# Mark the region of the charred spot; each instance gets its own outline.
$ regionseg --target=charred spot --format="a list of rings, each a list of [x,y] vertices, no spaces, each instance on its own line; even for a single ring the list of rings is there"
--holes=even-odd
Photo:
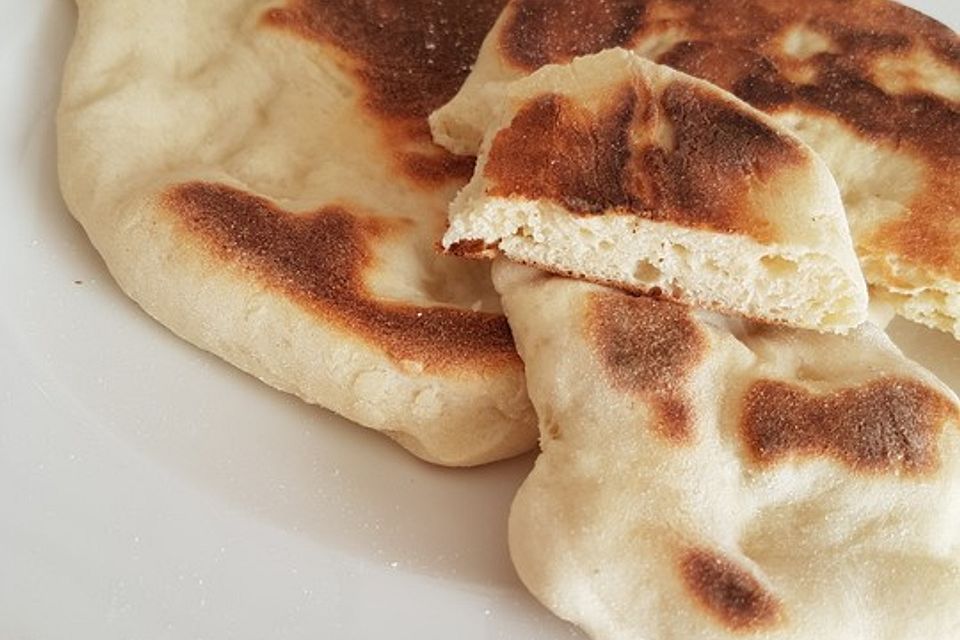
[[[797,165],[803,161],[803,155],[798,144],[729,102],[714,96],[702,89],[677,82],[667,87],[661,99],[661,107],[668,120],[673,124],[676,141],[674,149],[667,151],[656,150],[662,157],[662,164],[651,164],[641,169],[653,176],[653,183],[658,186],[657,200],[666,203],[666,208],[677,213],[669,217],[691,226],[706,226],[715,230],[734,233],[739,232],[768,240],[772,233],[759,216],[750,216],[747,198],[756,180],[761,183],[785,167]]]
[[[910,49],[913,43],[913,38],[903,33],[877,31],[870,28],[859,28],[855,26],[845,25],[824,21],[829,31],[833,34],[840,44],[843,50],[868,50],[880,52],[902,52]]]
[[[579,106],[564,95],[548,94],[536,98],[520,109],[509,127],[498,133],[489,152],[485,173],[492,183],[491,195],[541,197],[557,200],[570,210],[585,214],[594,214],[630,204],[630,196],[625,192],[623,176],[629,156],[626,137],[634,105],[631,95],[623,94],[616,105],[599,116]]]
[[[493,252],[497,252],[499,248],[497,244],[490,244],[481,239],[462,239],[452,244],[445,252],[455,256],[466,257],[476,257],[485,256]]]
[[[470,173],[469,161],[455,158],[432,144],[424,118],[452,98],[467,76],[486,35],[507,0],[290,0],[282,7],[268,10],[262,19],[265,24],[332,47],[344,57],[343,66],[354,75],[363,89],[365,107],[377,117],[391,144],[405,150],[399,154],[400,165],[410,177],[430,185],[453,179],[467,179]]]
[[[706,353],[707,338],[684,306],[671,302],[616,293],[595,294],[589,301],[587,324],[590,340],[608,379],[620,390],[638,396],[651,405],[655,414],[650,427],[660,436],[670,441],[682,444],[692,441],[695,436],[692,410],[684,386]]]
[[[883,109],[894,106],[888,95],[878,87],[864,77],[859,69],[839,56],[821,56],[825,59],[821,64],[817,84],[798,87],[797,96],[810,105],[840,116],[852,123],[863,133],[887,134],[892,128],[901,126],[889,113],[885,113]]]
[[[311,212],[294,214],[283,210],[267,200],[221,184],[197,182],[174,186],[163,196],[161,204],[178,218],[185,227],[226,263],[254,274],[264,285],[283,294],[315,314],[321,315],[351,332],[363,334],[395,359],[422,362],[427,369],[439,370],[465,365],[478,366],[517,362],[512,336],[504,316],[445,307],[426,307],[375,299],[365,286],[364,275],[376,262],[370,247],[373,241],[391,232],[391,222],[358,217],[344,206],[325,206]]]
[[[473,175],[475,164],[475,158],[467,156],[457,156],[438,148],[435,153],[407,153],[402,156],[403,162],[409,174],[421,181],[427,183],[440,183],[450,179],[455,178],[465,182]]]
[[[794,98],[792,88],[771,60],[758,51],[727,42],[690,41],[677,44],[657,61],[725,88],[757,108],[768,110],[790,104]]]
[[[531,71],[550,63],[566,62],[578,56],[628,44],[643,23],[646,10],[645,2],[634,0],[523,0],[512,3],[509,17],[499,43],[500,49],[508,60],[518,67]]]
[[[939,464],[937,439],[945,420],[958,417],[958,408],[938,391],[916,380],[885,377],[857,387],[819,395],[799,386],[777,381],[765,380],[756,382],[747,393],[741,427],[745,444],[754,462],[768,466],[792,458],[831,458],[859,472],[922,475],[935,471]]]
[[[679,566],[684,585],[694,599],[725,627],[733,631],[752,631],[772,627],[783,619],[781,602],[763,586],[751,573],[721,553],[701,548],[692,548],[684,552],[680,558]]]
[[[289,29],[305,37],[333,45],[357,62],[357,71],[368,92],[370,106],[387,117],[423,118],[454,96],[468,74],[483,40],[504,5],[506,0],[341,0],[334,2],[322,0],[290,0],[284,7],[270,10],[265,18],[269,24]]]
[[[731,103],[679,81],[667,87],[659,99],[637,81],[628,81],[597,108],[584,106],[561,94],[548,94],[534,98],[519,109],[509,126],[495,135],[484,170],[488,195],[553,200],[575,214],[594,215],[611,212],[628,213],[656,221],[670,221],[682,226],[749,235],[762,240],[771,239],[773,232],[762,215],[751,211],[750,195],[757,184],[784,167],[800,163],[803,158],[799,145]],[[673,129],[675,142],[669,149],[654,145],[651,134],[662,120]]]

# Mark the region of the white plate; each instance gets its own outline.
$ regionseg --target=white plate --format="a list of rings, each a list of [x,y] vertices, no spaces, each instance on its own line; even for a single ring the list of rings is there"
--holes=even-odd
[[[0,481],[0,640],[55,638],[362,638],[552,639],[581,637],[536,604],[517,583],[506,552],[505,519],[512,495],[532,463],[532,456],[472,471],[445,471],[419,463],[383,438],[277,392],[173,337],[123,296],[63,206],[56,186],[53,117],[62,62],[72,37],[76,11],[69,0],[0,1]],[[898,321],[891,330],[902,346],[960,390],[960,347],[950,338]],[[960,8],[955,0],[918,0],[911,3],[957,28]]]

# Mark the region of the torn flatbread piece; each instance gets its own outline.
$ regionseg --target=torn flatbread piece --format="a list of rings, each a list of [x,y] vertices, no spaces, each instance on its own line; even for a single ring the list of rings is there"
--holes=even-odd
[[[655,292],[677,300],[776,323],[843,333],[866,320],[868,295],[853,248],[838,188],[825,164],[803,143],[764,114],[710,84],[617,48],[560,65],[550,65],[506,87],[492,98],[496,103],[473,179],[452,204],[443,246],[454,254],[472,256],[504,255],[512,260],[636,291]]]
[[[540,419],[542,453],[513,503],[509,526],[510,552],[520,578],[540,601],[558,615],[579,625],[597,640],[737,639],[952,640],[960,633],[960,412],[956,396],[930,373],[904,357],[881,331],[867,322],[847,337],[747,323],[655,298],[641,297],[499,261],[493,275],[526,367],[528,389]]]

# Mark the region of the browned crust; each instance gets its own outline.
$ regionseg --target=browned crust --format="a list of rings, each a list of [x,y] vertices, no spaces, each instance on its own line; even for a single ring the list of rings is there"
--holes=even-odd
[[[777,240],[765,212],[754,210],[750,196],[781,170],[801,164],[806,157],[798,142],[767,125],[745,109],[689,82],[676,81],[657,92],[639,75],[611,88],[598,106],[586,106],[563,94],[548,93],[532,98],[518,110],[510,125],[498,132],[492,143],[484,169],[488,196],[550,200],[579,215],[629,214],[659,222],[670,222],[680,226],[748,236],[765,243]],[[670,147],[658,141],[660,130],[670,131]]]
[[[450,255],[464,258],[475,259],[491,259],[500,254],[498,245],[494,244],[490,244],[481,239],[464,239],[453,243],[449,247],[444,250],[441,245],[441,250]]]
[[[646,297],[634,297],[617,293],[596,293],[589,297],[586,315],[586,332],[606,376],[617,389],[640,397],[652,406],[653,412],[649,425],[652,430],[667,441],[680,445],[692,443],[695,439],[693,410],[685,387],[698,363],[706,356],[708,338],[696,322],[688,308],[672,302]]]
[[[700,605],[726,628],[736,632],[747,632],[770,628],[782,622],[784,616],[782,604],[776,596],[772,594],[750,573],[722,553],[703,548],[689,548],[679,555],[679,571],[685,586],[692,597]]]
[[[425,119],[430,113],[453,97],[467,76],[483,40],[503,6],[506,0],[344,0],[333,2],[322,0],[290,0],[282,7],[268,10],[262,19],[265,25],[294,33],[301,37],[331,46],[339,52],[342,64],[357,80],[364,94],[364,105],[378,120],[389,144],[397,149],[396,159],[408,177],[427,185],[434,185],[454,179],[468,179],[472,171],[472,160],[459,158],[432,144]]]
[[[821,395],[815,394],[800,386],[780,381],[762,380],[753,384],[746,395],[741,427],[742,438],[754,464],[767,466],[795,458],[827,458],[839,461],[855,471],[874,474],[884,473],[923,476],[934,472],[939,467],[938,437],[946,421],[958,419],[958,407],[938,391],[916,380],[885,376],[864,385]]]
[[[438,184],[452,179],[466,182],[473,175],[475,164],[475,158],[466,156],[455,156],[437,147],[436,153],[432,154],[421,152],[409,152],[400,154],[399,158],[409,175],[419,182],[430,184]]]
[[[872,76],[871,66],[881,55],[904,59],[922,45],[960,80],[960,39],[951,29],[913,10],[887,0],[638,0],[511,0],[509,17],[500,35],[499,49],[507,61],[527,71],[616,45],[630,47],[657,40],[667,30],[682,31],[684,38],[656,60],[715,83],[764,111],[775,112],[789,108],[834,117],[867,141],[917,158],[925,166],[922,189],[908,205],[908,214],[881,227],[874,235],[857,242],[873,251],[888,253],[960,280],[960,188],[960,105],[940,96],[918,90],[893,93],[884,90]],[[781,41],[790,28],[799,26],[819,33],[828,41],[828,48],[801,60],[785,53]]]
[[[375,299],[363,280],[375,263],[371,245],[391,232],[388,221],[357,217],[344,205],[328,205],[308,213],[291,214],[265,199],[221,184],[194,182],[174,186],[161,196],[160,205],[177,219],[190,236],[212,254],[254,276],[259,282],[291,299],[311,313],[385,352],[395,362],[410,361],[421,363],[428,372],[462,371],[479,373],[486,368],[516,367],[520,365],[508,324],[504,316],[446,307],[427,307]]]
[[[635,0],[608,0],[604,2],[568,0],[526,0],[510,2],[508,9],[510,13],[500,40],[500,47],[508,60],[520,67],[531,71],[552,62],[567,61],[575,57],[627,44],[644,22],[645,6]]]

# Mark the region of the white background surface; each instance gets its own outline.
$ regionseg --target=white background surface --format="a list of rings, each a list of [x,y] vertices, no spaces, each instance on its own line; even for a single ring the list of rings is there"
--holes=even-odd
[[[511,496],[533,462],[531,456],[477,470],[449,472],[420,463],[383,438],[273,390],[174,337],[125,298],[62,205],[56,184],[53,118],[62,63],[72,36],[76,12],[70,0],[0,1],[0,323],[0,640],[151,638],[557,639],[581,637],[536,604],[516,581],[506,552],[505,522]],[[908,351],[960,389],[960,348],[951,338],[898,322],[891,332]],[[957,28],[960,24],[958,0],[909,2]]]

